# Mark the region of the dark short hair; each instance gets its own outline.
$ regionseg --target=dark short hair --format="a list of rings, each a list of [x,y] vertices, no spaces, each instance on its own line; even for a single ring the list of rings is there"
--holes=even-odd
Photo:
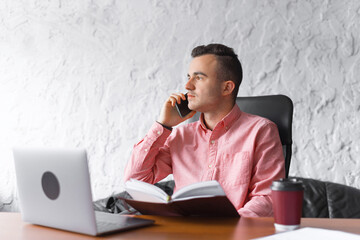
[[[241,64],[238,58],[233,49],[221,44],[210,44],[208,45],[203,45],[195,47],[192,51],[191,55],[193,58],[208,54],[212,54],[215,55],[217,62],[217,72],[218,78],[225,81],[230,80],[235,83],[235,87],[233,91],[233,98],[235,102],[238,93],[239,87],[242,81],[243,73]]]

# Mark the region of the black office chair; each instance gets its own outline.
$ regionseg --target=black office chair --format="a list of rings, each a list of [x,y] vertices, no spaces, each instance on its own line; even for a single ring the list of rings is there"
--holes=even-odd
[[[291,158],[292,150],[292,128],[293,106],[292,100],[288,97],[284,95],[269,95],[265,96],[257,96],[241,97],[237,97],[236,102],[242,111],[252,114],[267,118],[276,124],[278,128],[281,141],[283,146],[283,150],[285,161],[285,174],[286,178],[288,177]],[[197,121],[199,118],[199,114],[196,114],[189,122]]]

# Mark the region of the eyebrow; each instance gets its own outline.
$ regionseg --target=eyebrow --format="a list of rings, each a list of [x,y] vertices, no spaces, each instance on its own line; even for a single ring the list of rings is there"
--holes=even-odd
[[[195,72],[192,74],[196,76],[197,75],[202,75],[206,77],[208,77],[205,73],[201,72]],[[191,77],[189,76],[191,75],[187,74],[188,77]]]

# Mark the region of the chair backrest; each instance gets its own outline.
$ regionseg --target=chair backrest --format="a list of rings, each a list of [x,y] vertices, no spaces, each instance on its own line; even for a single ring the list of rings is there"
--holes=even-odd
[[[292,100],[288,97],[284,95],[268,95],[266,96],[259,96],[241,97],[237,97],[236,102],[242,111],[245,112],[267,118],[276,124],[278,128],[281,141],[283,146],[283,150],[285,161],[285,173],[287,178],[288,176],[291,159],[292,149],[292,127],[293,109],[293,105]]]
[[[236,102],[242,111],[248,113],[264,117],[270,120],[276,124],[278,128],[281,141],[283,148],[283,152],[285,160],[285,176],[288,177],[292,151],[292,127],[293,109],[293,105],[292,100],[288,97],[284,95],[268,95],[264,96],[257,96],[241,97],[237,97]],[[199,119],[199,114],[197,114],[189,121],[191,122],[195,121]]]

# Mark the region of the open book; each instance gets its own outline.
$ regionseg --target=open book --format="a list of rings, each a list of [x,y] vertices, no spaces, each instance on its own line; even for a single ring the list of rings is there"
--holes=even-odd
[[[239,216],[238,212],[226,196],[225,192],[217,181],[211,181],[201,182],[189,185],[179,190],[171,196],[167,195],[163,190],[154,185],[144,182],[132,179],[125,183],[125,189],[133,199],[123,199],[129,204],[141,213],[147,215],[180,216]]]

